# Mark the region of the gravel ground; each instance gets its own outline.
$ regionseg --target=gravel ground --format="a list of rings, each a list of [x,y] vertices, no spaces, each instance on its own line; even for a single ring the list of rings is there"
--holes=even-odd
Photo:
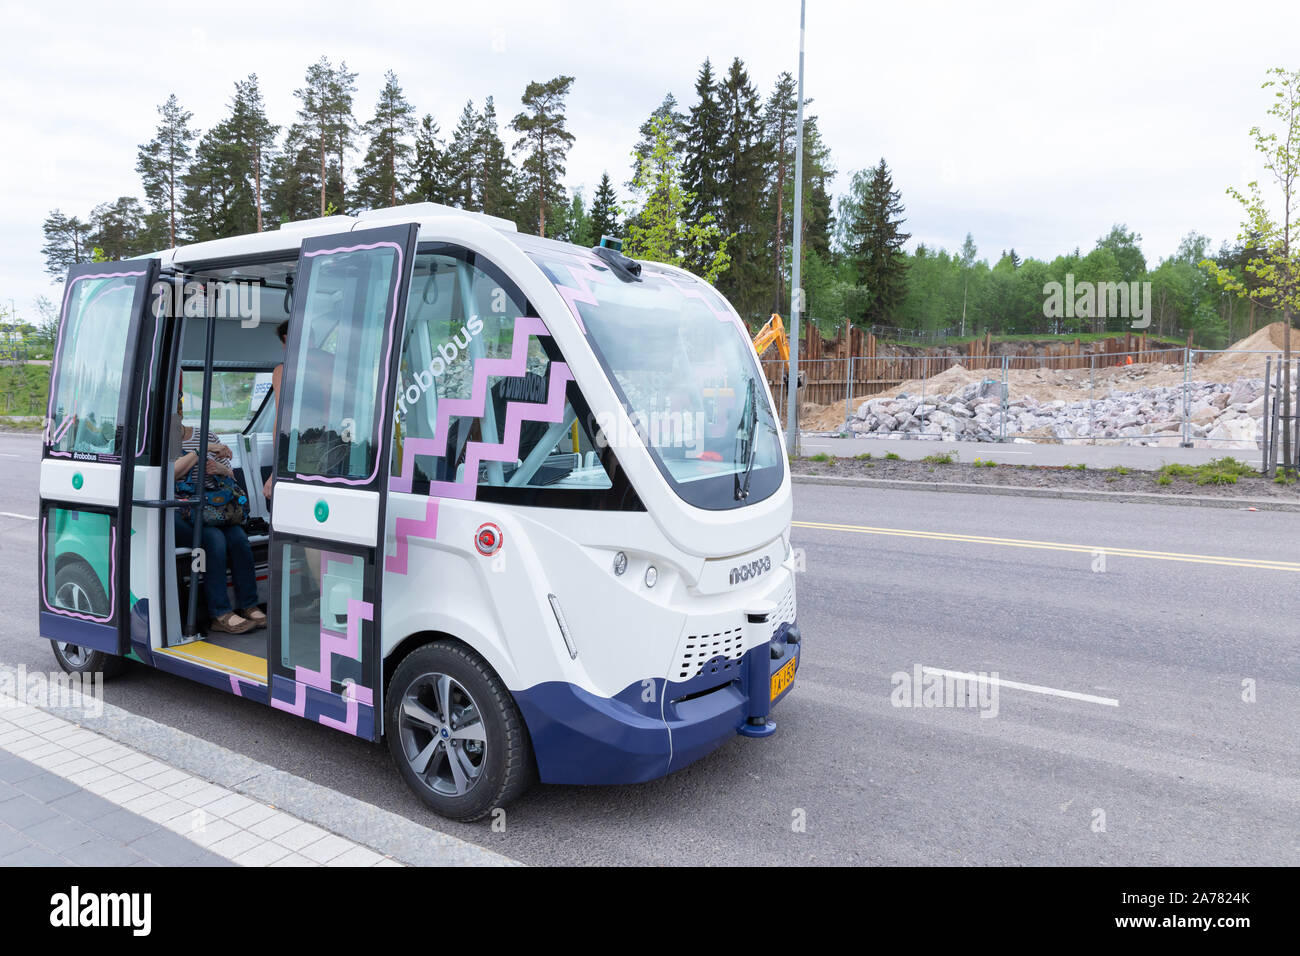
[[[1235,484],[1197,484],[1194,479],[1173,476],[1168,484],[1159,484],[1157,472],[1129,469],[1127,475],[1116,469],[1081,469],[1066,467],[997,464],[991,467],[977,466],[970,462],[944,464],[874,457],[870,460],[835,458],[828,461],[800,458],[791,463],[794,474],[1011,486],[1060,488],[1088,491],[1134,492],[1234,498],[1277,498],[1300,501],[1300,482],[1282,485],[1254,473],[1240,476]]]

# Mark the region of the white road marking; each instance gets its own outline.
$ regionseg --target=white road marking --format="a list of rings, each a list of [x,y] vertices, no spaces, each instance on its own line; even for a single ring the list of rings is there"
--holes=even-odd
[[[35,521],[38,517],[32,516],[8,512],[0,512],[0,517],[9,517]]]
[[[1115,699],[1006,680],[989,676],[943,669],[922,665],[922,672],[971,681],[993,684],[1004,687],[1097,704],[1118,707],[1120,702]]]

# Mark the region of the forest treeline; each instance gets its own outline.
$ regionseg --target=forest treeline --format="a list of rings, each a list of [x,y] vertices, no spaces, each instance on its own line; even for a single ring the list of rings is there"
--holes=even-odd
[[[567,159],[575,138],[567,127],[566,106],[576,78],[563,75],[526,84],[516,109],[499,112],[492,96],[468,102],[447,129],[433,114],[419,112],[391,70],[372,109],[358,113],[355,72],[324,57],[306,69],[292,122],[282,126],[269,117],[257,75],[236,80],[226,116],[203,131],[173,94],[159,107],[156,127],[136,155],[141,193],[107,200],[82,215],[54,209],[43,223],[46,270],[58,282],[74,262],[127,258],[176,245],[261,231],[290,221],[427,200],[510,219],[522,230],[589,246],[605,235],[622,236],[628,254],[677,263],[711,279],[753,325],[789,309],[798,85],[783,72],[764,95],[738,57],[722,72],[706,59],[696,74],[689,102],[682,106],[670,91],[639,127],[627,169],[607,170],[589,197],[566,186]],[[1244,301],[1221,293],[1199,264],[1205,257],[1239,270],[1248,250],[1225,245],[1212,252],[1207,238],[1191,232],[1168,258],[1149,265],[1139,247],[1140,236],[1118,224],[1086,254],[1077,249],[1050,262],[1019,257],[1013,249],[982,258],[972,236],[955,252],[919,245],[907,253],[906,209],[885,159],[852,174],[847,193],[833,198],[829,189],[837,171],[812,109],[805,109],[802,228],[804,309],[828,334],[853,324],[970,334],[1087,332],[1127,328],[1127,319],[1051,319],[1044,313],[1044,286],[1051,281],[1151,282],[1151,331],[1172,335],[1193,331],[1202,345],[1221,343],[1253,320]]]

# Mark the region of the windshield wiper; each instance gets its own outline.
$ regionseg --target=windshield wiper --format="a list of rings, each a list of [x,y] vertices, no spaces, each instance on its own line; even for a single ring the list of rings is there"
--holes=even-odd
[[[754,379],[749,378],[742,416],[747,412],[748,424],[742,419],[737,451],[744,447],[746,461],[743,477],[739,471],[735,474],[735,500],[744,500],[748,497],[751,475],[756,454],[757,411]]]

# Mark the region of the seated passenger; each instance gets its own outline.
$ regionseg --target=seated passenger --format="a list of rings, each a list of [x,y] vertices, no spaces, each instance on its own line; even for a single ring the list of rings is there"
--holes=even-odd
[[[242,527],[236,526],[215,527],[205,524],[202,530],[202,547],[205,555],[204,584],[211,621],[208,631],[238,634],[265,626],[267,616],[259,609],[254,557],[251,545]],[[197,488],[198,438],[197,430],[180,422],[181,407],[179,401],[172,431],[180,437],[179,448],[183,453],[174,461],[174,476],[177,483],[188,477]],[[234,477],[229,462],[233,452],[221,442],[209,441],[206,473]],[[177,546],[192,546],[194,526],[177,510],[174,520]],[[240,610],[232,611],[226,587],[227,567],[231,573]]]

